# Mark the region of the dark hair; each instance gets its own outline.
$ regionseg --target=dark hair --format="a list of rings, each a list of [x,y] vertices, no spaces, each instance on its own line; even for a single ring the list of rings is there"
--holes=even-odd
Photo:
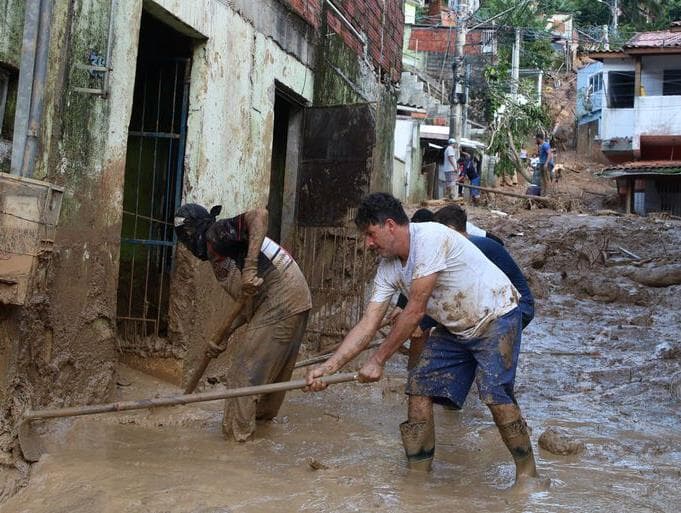
[[[543,133],[539,132],[537,132],[536,137],[538,139],[545,140],[545,137]]]
[[[413,213],[410,221],[414,223],[431,222],[434,220],[434,213],[430,210],[426,208],[422,208]]]
[[[355,224],[362,231],[371,225],[378,225],[383,226],[387,219],[392,219],[397,225],[407,225],[409,221],[400,201],[388,193],[379,193],[368,194],[361,202],[357,213],[355,217]]]
[[[435,213],[434,221],[452,227],[457,231],[465,233],[466,229],[467,213],[463,208],[458,205],[454,204],[453,205],[449,205],[442,208]]]

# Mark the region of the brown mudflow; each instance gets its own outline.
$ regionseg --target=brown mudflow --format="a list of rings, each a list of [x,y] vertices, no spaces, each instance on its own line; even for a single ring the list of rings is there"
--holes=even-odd
[[[24,512],[273,512],[303,511],[326,512],[381,511],[418,513],[441,511],[444,503],[463,513],[520,511],[563,512],[676,511],[680,502],[681,388],[678,299],[681,285],[653,288],[639,282],[640,274],[677,263],[681,255],[681,222],[668,219],[561,214],[545,209],[527,211],[496,203],[495,208],[514,214],[510,217],[496,217],[485,208],[471,210],[472,221],[501,235],[524,269],[537,296],[538,315],[525,332],[516,393],[530,428],[539,471],[552,485],[548,491],[519,495],[505,490],[513,483],[514,466],[488,411],[473,392],[461,413],[436,407],[436,456],[431,474],[417,474],[407,471],[398,426],[407,417],[404,390],[406,357],[395,355],[382,382],[371,386],[339,385],[319,394],[290,393],[277,420],[259,427],[256,440],[247,444],[225,443],[220,432],[221,404],[217,403],[54,421],[42,425],[50,451],[33,469],[30,484],[2,506],[3,513]],[[176,393],[178,389],[121,366],[116,396],[127,399]],[[579,447],[572,455],[556,455],[538,447],[537,438],[549,428],[564,440],[543,446]],[[644,259],[637,262],[616,249],[619,245]]]

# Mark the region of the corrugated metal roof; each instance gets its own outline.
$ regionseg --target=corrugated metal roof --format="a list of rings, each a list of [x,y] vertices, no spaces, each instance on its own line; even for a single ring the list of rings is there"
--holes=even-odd
[[[681,175],[681,161],[634,161],[603,169],[598,175],[611,178],[629,175]]]
[[[681,47],[681,32],[668,30],[662,30],[664,31],[643,32],[637,34],[630,39],[624,46],[625,49],[642,48],[672,48]]]

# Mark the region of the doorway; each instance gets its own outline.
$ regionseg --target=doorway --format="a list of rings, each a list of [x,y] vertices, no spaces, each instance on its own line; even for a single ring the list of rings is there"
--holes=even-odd
[[[296,196],[298,184],[298,172],[300,145],[302,129],[303,100],[293,93],[287,90],[282,84],[276,83],[276,87],[274,107],[274,119],[269,196],[267,208],[269,213],[268,237],[286,247],[290,249],[292,242],[291,237],[294,231],[294,224],[296,212]]]
[[[134,349],[141,341],[150,337],[165,337],[167,333],[170,276],[175,242],[173,223],[174,212],[181,200],[189,91],[189,77],[193,44],[191,39],[176,31],[144,11],[142,15],[132,111],[128,135],[124,189],[117,305],[117,328],[124,349]]]

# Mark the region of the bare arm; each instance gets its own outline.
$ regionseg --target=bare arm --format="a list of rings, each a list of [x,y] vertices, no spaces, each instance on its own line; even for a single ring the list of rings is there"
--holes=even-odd
[[[410,290],[409,300],[404,310],[395,323],[385,340],[360,371],[359,376],[359,381],[366,382],[380,380],[385,363],[412,334],[425,314],[427,304],[438,278],[438,272],[413,281]]]
[[[364,314],[360,320],[350,331],[346,336],[340,346],[329,360],[322,364],[309,370],[306,377],[308,385],[305,391],[317,391],[322,390],[327,387],[320,381],[316,379],[322,376],[336,372],[363,350],[369,343],[376,333],[389,306],[389,301],[381,303],[371,302],[368,304]]]
[[[258,258],[268,227],[268,211],[265,209],[254,209],[244,213],[244,219],[248,233],[248,246],[247,253],[242,271],[242,292],[247,295],[255,295],[262,284],[263,280],[257,276],[257,270]]]
[[[246,258],[246,262],[249,262],[257,264],[258,256],[268,229],[268,211],[265,209],[255,209],[244,212],[244,219],[248,233],[248,249]]]

